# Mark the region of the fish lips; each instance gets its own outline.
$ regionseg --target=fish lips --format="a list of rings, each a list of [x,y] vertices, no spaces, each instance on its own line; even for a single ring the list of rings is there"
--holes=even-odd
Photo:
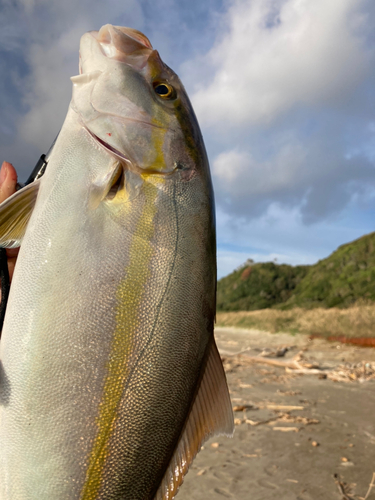
[[[142,33],[131,28],[120,27],[107,24],[98,31],[92,31],[87,33],[81,38],[80,57],[80,73],[91,72],[95,66],[96,70],[105,63],[105,60],[111,59],[128,65],[139,71],[143,69],[146,65],[150,56],[154,51],[150,42]]]

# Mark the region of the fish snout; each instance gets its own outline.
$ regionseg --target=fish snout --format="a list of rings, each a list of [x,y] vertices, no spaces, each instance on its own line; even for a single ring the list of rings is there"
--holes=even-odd
[[[153,50],[152,46],[147,37],[138,31],[127,27],[118,27],[107,24],[102,27],[99,31],[93,31],[89,33],[97,40],[103,53],[106,57],[120,61],[130,65],[138,69],[142,69],[146,64],[149,57]]]

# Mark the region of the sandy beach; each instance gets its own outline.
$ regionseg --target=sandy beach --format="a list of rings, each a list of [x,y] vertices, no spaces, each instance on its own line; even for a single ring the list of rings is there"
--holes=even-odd
[[[226,498],[241,500],[334,500],[375,499],[375,486],[366,497],[375,468],[375,379],[368,376],[375,361],[375,350],[314,339],[304,335],[275,334],[231,328],[216,328],[215,333],[219,349],[224,360],[235,416],[235,433],[232,439],[221,437],[212,439],[206,443],[194,462],[177,496],[178,500],[222,500]],[[282,366],[273,366],[272,362],[290,363],[297,358],[303,370],[287,369]],[[252,361],[253,357],[266,359],[265,363]]]

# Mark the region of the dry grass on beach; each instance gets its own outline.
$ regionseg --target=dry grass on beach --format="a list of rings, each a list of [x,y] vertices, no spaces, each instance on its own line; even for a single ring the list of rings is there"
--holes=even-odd
[[[327,309],[323,308],[310,309],[294,308],[290,310],[265,309],[254,311],[232,312],[218,312],[216,320],[217,326],[231,326],[245,328],[257,329],[274,333],[279,332],[302,333],[310,335],[319,335],[327,337],[333,336],[350,338],[375,337],[375,304],[358,304],[346,309],[332,308]]]

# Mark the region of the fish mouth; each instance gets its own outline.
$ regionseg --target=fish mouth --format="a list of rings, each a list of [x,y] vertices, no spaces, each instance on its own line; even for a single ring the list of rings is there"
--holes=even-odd
[[[91,36],[95,39],[100,47],[102,52],[106,57],[123,62],[139,69],[141,69],[145,66],[150,55],[153,51],[153,47],[147,37],[140,32],[136,30],[129,28],[114,26],[107,24],[98,31],[94,31],[90,32]]]
[[[118,161],[119,159],[122,163],[125,162],[128,167],[130,167],[134,166],[130,159],[128,158],[123,154],[115,148],[110,145],[106,142],[104,141],[86,127],[84,127],[85,129],[88,133],[94,140],[97,144],[113,156],[115,156]]]
[[[157,169],[149,168],[143,168],[136,164],[126,156],[118,150],[110,145],[91,131],[86,127],[84,127],[88,133],[99,146],[112,156],[114,156],[122,165],[124,169],[127,169],[139,175],[146,174],[151,174],[161,176],[168,176],[172,174],[177,170],[181,170],[179,166],[174,166],[174,168],[169,171],[161,171]]]
[[[115,26],[107,24],[102,26],[99,31],[91,31],[90,33],[100,44],[111,44],[115,45],[117,49],[121,49],[129,51],[130,49],[139,50],[140,48],[153,50],[150,40],[141,32],[132,28],[127,27]]]

